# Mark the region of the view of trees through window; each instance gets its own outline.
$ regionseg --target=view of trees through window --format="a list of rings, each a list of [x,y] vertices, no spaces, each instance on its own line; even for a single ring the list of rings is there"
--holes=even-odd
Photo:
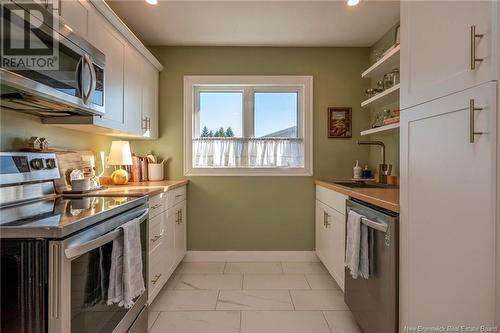
[[[234,133],[230,125],[225,131],[223,127],[220,127],[217,131],[210,130],[206,127],[208,126],[204,126],[201,132],[200,137],[203,138],[209,138],[230,137],[234,137]]]

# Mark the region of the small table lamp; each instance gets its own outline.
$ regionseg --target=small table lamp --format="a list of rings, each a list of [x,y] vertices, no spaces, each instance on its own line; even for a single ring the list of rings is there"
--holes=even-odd
[[[116,185],[122,185],[128,183],[128,175],[127,171],[121,168],[122,165],[132,165],[132,157],[129,142],[127,141],[112,141],[112,142],[108,159],[108,165],[119,166],[119,169],[114,171],[111,176],[112,182]]]

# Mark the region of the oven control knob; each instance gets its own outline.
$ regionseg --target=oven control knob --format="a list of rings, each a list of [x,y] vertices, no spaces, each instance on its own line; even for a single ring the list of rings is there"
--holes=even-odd
[[[56,164],[55,159],[51,159],[53,158],[49,159],[45,159],[46,169],[52,169],[56,168]]]
[[[36,170],[40,170],[44,168],[43,159],[39,158],[35,158],[30,161],[30,165],[32,169]]]

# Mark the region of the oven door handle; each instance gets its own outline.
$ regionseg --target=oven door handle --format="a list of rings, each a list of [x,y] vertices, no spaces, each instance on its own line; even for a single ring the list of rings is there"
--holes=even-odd
[[[122,235],[123,230],[119,227],[112,231],[90,241],[77,245],[78,246],[68,248],[64,251],[67,259],[71,260],[81,255],[91,251],[102,246],[107,243],[112,241]],[[148,208],[144,213],[135,219],[142,220],[148,215],[149,211]]]

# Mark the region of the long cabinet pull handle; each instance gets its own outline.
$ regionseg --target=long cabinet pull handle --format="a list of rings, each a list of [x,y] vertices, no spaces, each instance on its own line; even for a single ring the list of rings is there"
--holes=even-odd
[[[330,226],[330,222],[328,221],[329,217],[329,214],[326,212],[324,212],[324,224],[325,228],[328,228]]]
[[[476,28],[473,24],[470,28],[470,52],[471,50],[470,59],[470,69],[475,71],[476,67],[476,62],[481,62],[485,59],[481,58],[477,58],[476,55],[476,39],[481,38],[485,35],[481,34],[476,34]]]
[[[475,107],[475,101],[474,99],[470,99],[469,104],[469,142],[474,144],[475,140],[475,135],[480,135],[485,134],[482,132],[476,132],[475,129],[475,112],[483,110],[483,108],[479,108]]]

